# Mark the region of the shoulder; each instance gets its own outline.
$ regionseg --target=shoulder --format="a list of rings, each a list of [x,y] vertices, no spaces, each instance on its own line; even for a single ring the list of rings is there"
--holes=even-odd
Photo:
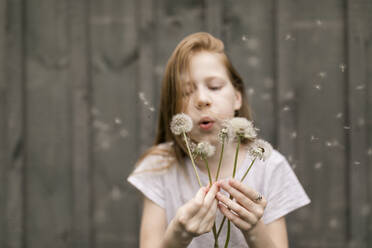
[[[168,142],[166,143],[159,144],[148,149],[142,156],[138,161],[134,170],[132,174],[135,174],[143,172],[159,172],[164,171],[172,166],[176,161],[173,150],[173,142]]]

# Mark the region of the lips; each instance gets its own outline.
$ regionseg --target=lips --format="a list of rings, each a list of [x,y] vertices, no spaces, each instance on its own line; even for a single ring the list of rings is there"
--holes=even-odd
[[[206,131],[209,130],[213,127],[214,123],[214,122],[211,118],[207,117],[202,117],[204,118],[201,118],[198,124],[201,129]]]

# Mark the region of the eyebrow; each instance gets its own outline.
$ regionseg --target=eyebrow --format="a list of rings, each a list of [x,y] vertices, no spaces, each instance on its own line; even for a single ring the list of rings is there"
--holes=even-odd
[[[221,77],[217,76],[209,76],[211,77],[207,77],[205,80],[206,82],[210,82],[217,79],[218,80],[226,80]]]

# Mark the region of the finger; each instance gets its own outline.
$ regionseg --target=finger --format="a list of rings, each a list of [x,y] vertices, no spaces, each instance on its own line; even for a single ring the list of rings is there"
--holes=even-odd
[[[241,192],[231,186],[230,185],[227,181],[226,181],[222,183],[221,187],[224,189],[244,208],[258,216],[262,216],[263,213],[262,206],[259,205],[254,202]]]
[[[251,224],[246,222],[238,217],[238,216],[234,214],[224,206],[222,205],[224,204],[218,204],[218,207],[223,215],[232,222],[235,226],[244,231],[247,231],[251,229],[252,227],[252,225]]]
[[[204,217],[201,221],[200,226],[201,231],[206,232],[210,231],[211,229],[211,228],[215,222],[217,211],[217,200],[215,199],[212,204],[212,205]]]
[[[219,189],[217,185],[218,184],[213,184],[211,188],[209,190],[206,196],[205,197],[204,202],[205,200],[205,205],[210,206],[215,198],[216,195],[219,190]]]
[[[196,214],[194,215],[193,220],[193,221],[200,222],[204,219],[206,214],[209,212],[211,207],[214,201],[216,205],[216,201],[215,198],[217,191],[218,193],[218,189],[217,185],[214,184],[210,189],[205,197],[203,204],[200,206]]]
[[[206,193],[207,188],[205,187],[201,187],[203,188],[200,188],[194,197],[194,198],[184,205],[184,211],[183,216],[185,219],[189,219],[193,217],[199,210],[202,207]]]
[[[262,196],[262,199],[261,200],[256,202],[256,199],[260,196],[261,196],[258,192],[240,182],[240,181],[234,179],[230,179],[228,182],[229,185],[234,188],[241,192],[248,197],[251,201],[255,201],[258,205],[259,204],[263,206],[266,206],[266,201]]]
[[[220,193],[217,193],[217,199],[223,203],[230,209],[236,213],[239,217],[248,222],[253,224],[257,222],[258,218],[255,214],[249,211],[240,205],[236,202],[230,199],[226,196]]]

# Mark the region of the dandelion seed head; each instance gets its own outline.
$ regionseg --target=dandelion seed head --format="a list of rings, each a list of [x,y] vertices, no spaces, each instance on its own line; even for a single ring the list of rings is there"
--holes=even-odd
[[[202,142],[198,143],[195,149],[195,153],[198,155],[208,157],[210,157],[214,155],[216,148],[208,142]]]
[[[257,137],[257,133],[255,128],[254,127],[252,122],[245,118],[241,117],[235,117],[229,121],[229,127],[231,128],[233,135],[238,136],[242,138],[245,138],[253,140],[254,139]]]
[[[193,125],[191,117],[183,113],[181,113],[173,116],[170,126],[171,130],[173,134],[178,135],[182,134],[184,132],[186,133],[191,131]]]
[[[270,157],[271,154],[273,149],[270,143],[262,139],[257,139],[255,140],[249,144],[248,149],[248,153],[253,157],[258,158],[263,161],[266,161],[268,157]]]

